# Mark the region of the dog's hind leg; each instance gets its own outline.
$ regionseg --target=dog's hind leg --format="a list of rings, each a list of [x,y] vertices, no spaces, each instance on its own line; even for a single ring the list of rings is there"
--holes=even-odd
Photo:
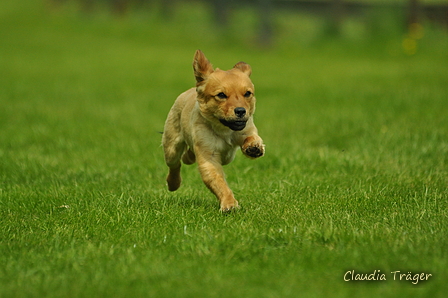
[[[176,121],[173,121],[175,117],[169,117],[165,125],[164,132],[162,138],[162,144],[164,149],[165,161],[169,169],[169,173],[166,180],[167,182],[169,191],[175,191],[180,187],[181,183],[181,177],[180,173],[181,165],[181,158],[184,153],[186,148],[186,144],[181,134],[179,126]],[[172,116],[171,112],[169,116]]]
[[[169,191],[175,191],[180,187],[181,183],[181,176],[180,174],[181,164],[180,160],[182,155],[185,150],[186,145],[183,142],[174,144],[168,144],[164,142],[165,158],[166,163],[169,168],[169,173],[166,179],[168,186]]]
[[[189,148],[185,151],[185,152],[182,157],[182,160],[184,164],[189,165],[194,164],[196,160],[196,157],[193,151]]]

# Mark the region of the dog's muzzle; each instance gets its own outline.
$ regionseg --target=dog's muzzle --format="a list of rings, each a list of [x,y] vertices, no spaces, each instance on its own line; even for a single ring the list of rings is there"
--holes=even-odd
[[[226,121],[228,120],[221,119],[220,122],[224,125],[235,131],[240,131],[246,127],[246,122],[248,122],[244,120]]]

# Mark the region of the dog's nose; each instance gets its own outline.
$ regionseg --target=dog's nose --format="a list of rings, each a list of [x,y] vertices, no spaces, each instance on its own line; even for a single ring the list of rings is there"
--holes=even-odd
[[[239,118],[241,118],[245,116],[246,112],[245,108],[241,107],[238,107],[234,109],[234,111],[235,115]]]

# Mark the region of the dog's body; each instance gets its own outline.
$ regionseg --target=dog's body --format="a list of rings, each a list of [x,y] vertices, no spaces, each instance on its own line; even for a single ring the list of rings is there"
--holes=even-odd
[[[192,164],[197,161],[199,170],[204,183],[217,196],[222,211],[228,211],[239,206],[226,182],[222,166],[228,164],[234,159],[237,148],[241,148],[243,154],[251,158],[256,158],[264,155],[264,145],[253,122],[253,115],[255,107],[254,87],[250,79],[251,69],[249,65],[243,62],[237,63],[231,70],[225,71],[214,69],[202,52],[198,50],[195,55],[193,65],[196,81],[196,88],[192,88],[181,94],[176,100],[168,115],[165,125],[162,141],[165,154],[165,161],[169,168],[167,180],[169,191],[175,191],[180,187],[181,181],[180,172],[181,160],[186,164]]]

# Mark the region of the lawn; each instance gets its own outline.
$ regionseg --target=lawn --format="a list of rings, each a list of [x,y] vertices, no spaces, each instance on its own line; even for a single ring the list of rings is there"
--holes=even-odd
[[[448,52],[447,32],[425,24],[423,36],[414,37],[395,29],[366,38],[370,26],[359,27],[359,20],[348,20],[342,37],[325,37],[320,28],[322,21],[281,11],[277,16],[277,40],[271,48],[258,48],[253,42],[254,15],[246,8],[235,13],[247,25],[238,33],[213,28],[204,7],[180,6],[175,19],[165,20],[153,12],[134,12],[120,19],[102,11],[85,16],[72,7],[52,8],[37,1],[25,0],[20,2],[4,1],[0,7],[0,297],[355,297],[445,297],[448,287]],[[169,193],[164,182],[167,172],[160,143],[164,120],[177,95],[195,84],[191,64],[195,49],[201,48],[215,66],[226,69],[243,60],[251,65],[258,102],[255,121],[266,146],[266,157],[251,161],[239,153],[233,163],[225,167],[228,181],[243,208],[228,215],[220,214],[218,203],[202,182],[195,166],[183,166],[183,184],[177,192]],[[414,39],[415,48],[409,52],[405,39]],[[356,281],[362,275],[378,280]]]

